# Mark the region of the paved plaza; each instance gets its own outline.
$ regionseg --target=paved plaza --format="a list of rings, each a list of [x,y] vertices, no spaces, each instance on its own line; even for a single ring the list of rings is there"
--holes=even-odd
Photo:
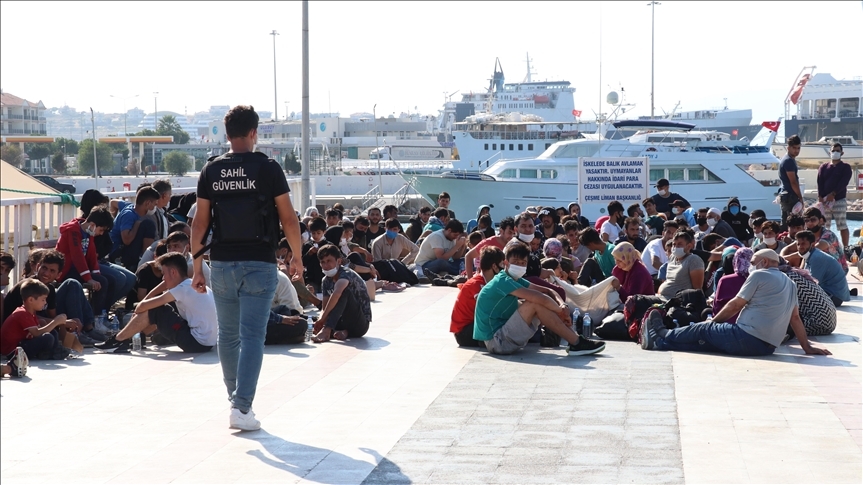
[[[3,483],[230,483],[437,484],[464,483],[861,483],[861,332],[863,297],[839,308],[839,325],[834,335],[813,339],[833,352],[833,356],[805,356],[797,345],[783,346],[768,358],[740,358],[711,354],[643,351],[633,343],[609,342],[604,353],[587,357],[567,357],[563,349],[541,349],[534,344],[514,356],[502,357],[457,347],[447,327],[457,289],[421,286],[398,293],[380,293],[373,304],[374,320],[366,338],[340,343],[267,347],[254,409],[263,426],[259,432],[239,432],[227,429],[229,409],[216,352],[190,357],[170,348],[115,356],[88,350],[84,359],[60,362],[34,362],[26,379],[4,379],[0,385],[0,475]],[[860,290],[861,282],[848,278]]]

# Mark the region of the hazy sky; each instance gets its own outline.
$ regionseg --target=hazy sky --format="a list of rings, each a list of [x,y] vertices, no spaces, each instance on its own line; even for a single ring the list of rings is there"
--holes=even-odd
[[[574,105],[589,117],[608,91],[624,86],[628,102],[637,104],[634,114],[650,113],[651,9],[646,2],[310,2],[310,100],[312,112],[338,111],[343,115],[376,108],[379,115],[419,110],[422,114],[437,114],[446,93],[484,90],[499,56],[508,82],[521,81],[526,73],[525,56],[529,53],[539,80],[569,80],[576,89]],[[153,91],[159,92],[158,109],[192,113],[216,105],[252,104],[259,110],[273,110],[273,28],[281,34],[276,37],[279,115],[301,109],[301,2],[6,2],[0,3],[0,86],[5,91],[52,107],[67,104],[77,109],[121,113],[123,101],[108,96],[141,95],[125,104],[153,112]],[[678,100],[683,110],[723,107],[725,97],[730,108],[753,108],[755,123],[784,114],[783,100],[802,66],[813,65],[839,79],[863,75],[859,54],[863,7],[860,2],[736,2],[664,1],[656,7],[656,111],[671,110]]]

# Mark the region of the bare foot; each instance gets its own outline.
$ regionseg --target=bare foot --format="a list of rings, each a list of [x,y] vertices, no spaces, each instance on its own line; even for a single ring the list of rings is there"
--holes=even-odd
[[[331,338],[332,329],[328,327],[324,327],[318,334],[313,337],[313,342],[318,343],[328,342]]]
[[[343,341],[348,339],[348,332],[345,330],[338,330],[331,335],[334,340],[338,340]]]

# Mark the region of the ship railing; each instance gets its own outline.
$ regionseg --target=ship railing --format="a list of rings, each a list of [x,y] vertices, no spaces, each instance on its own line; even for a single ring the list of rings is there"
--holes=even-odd
[[[393,198],[393,204],[400,208],[407,203],[409,199],[414,198],[420,194],[415,188],[416,177],[414,176],[409,179],[405,184],[394,193]]]
[[[362,209],[365,211],[372,205],[383,197],[383,194],[379,185],[376,185],[362,196],[361,201],[362,205]]]

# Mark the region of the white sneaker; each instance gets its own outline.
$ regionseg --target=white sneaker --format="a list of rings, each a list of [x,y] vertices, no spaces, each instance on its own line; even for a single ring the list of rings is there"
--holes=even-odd
[[[254,413],[251,409],[245,414],[236,408],[232,408],[230,416],[230,428],[234,429],[238,429],[246,431],[252,431],[260,429],[261,425],[259,420],[256,419]]]

